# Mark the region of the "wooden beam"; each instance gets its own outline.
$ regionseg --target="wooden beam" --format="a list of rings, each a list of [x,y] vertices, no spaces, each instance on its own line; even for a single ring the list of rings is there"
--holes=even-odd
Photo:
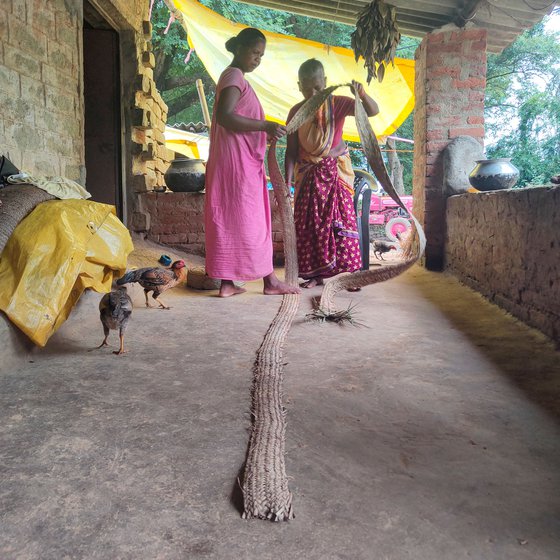
[[[347,10],[336,12],[323,8],[317,6],[313,0],[300,0],[288,2],[278,2],[274,0],[238,0],[240,2],[280,11],[287,11],[310,17],[343,23],[354,27],[356,23],[356,14],[350,14]],[[428,16],[418,17],[411,14],[403,14],[401,21],[397,18],[399,28],[403,34],[419,37],[449,22],[449,19],[437,15],[435,20]]]

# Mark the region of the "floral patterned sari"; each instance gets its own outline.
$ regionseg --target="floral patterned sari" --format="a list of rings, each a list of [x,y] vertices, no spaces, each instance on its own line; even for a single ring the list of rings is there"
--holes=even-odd
[[[303,125],[298,131],[298,137],[300,152],[295,171],[295,193],[294,216],[296,229],[299,276],[304,279],[329,277],[344,272],[352,272],[361,269],[361,258],[355,212],[353,202],[353,185],[354,175],[348,150],[338,157],[328,157],[332,147],[335,126],[334,117],[334,97],[330,96],[318,111],[316,117]]]

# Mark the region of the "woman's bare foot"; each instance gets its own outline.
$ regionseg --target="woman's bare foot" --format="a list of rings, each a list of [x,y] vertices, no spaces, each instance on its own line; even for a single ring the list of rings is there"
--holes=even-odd
[[[247,292],[245,289],[237,286],[230,280],[222,280],[220,290],[218,296],[224,298],[229,297],[243,293]]]
[[[308,280],[301,284],[301,287],[306,288],[306,289],[313,288],[317,286],[323,285],[323,279],[319,277],[315,277]]]
[[[280,281],[277,277],[274,272],[269,275],[263,278],[264,284],[263,294],[268,295],[276,295],[293,294],[297,294],[301,292],[298,286],[293,286],[285,282]]]

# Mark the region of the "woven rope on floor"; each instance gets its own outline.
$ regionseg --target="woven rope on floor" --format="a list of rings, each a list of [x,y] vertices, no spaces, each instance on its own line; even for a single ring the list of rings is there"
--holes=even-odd
[[[278,312],[270,326],[257,353],[254,369],[252,393],[252,415],[253,421],[242,484],[244,503],[243,519],[256,518],[280,521],[293,519],[292,495],[289,489],[284,457],[285,451],[286,413],[282,404],[283,370],[283,349],[290,327],[299,307],[300,295],[284,295]],[[334,297],[338,291],[353,287],[361,287],[393,278],[414,264],[424,251],[425,238],[420,224],[411,216],[415,226],[403,262],[378,269],[338,275],[326,282],[321,299],[320,307],[326,315],[335,312]],[[276,142],[272,142],[267,156],[270,177],[282,219],[286,265],[286,281],[293,285],[297,284],[298,272],[294,219],[288,190],[276,159]],[[385,190],[406,211],[405,207],[395,190],[386,171],[378,144],[361,101],[356,95],[355,113],[361,140],[369,163]],[[332,86],[308,100],[297,112],[288,125],[288,134],[295,132],[304,122],[313,117],[317,110],[329,95],[340,86]]]

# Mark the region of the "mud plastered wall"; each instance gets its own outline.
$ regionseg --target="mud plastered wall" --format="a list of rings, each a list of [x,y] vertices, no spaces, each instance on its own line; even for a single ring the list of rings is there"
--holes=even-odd
[[[446,268],[468,285],[479,291],[491,300],[525,322],[539,329],[556,341],[560,343],[560,187],[536,187],[525,189],[460,195],[449,197],[447,207]]]

